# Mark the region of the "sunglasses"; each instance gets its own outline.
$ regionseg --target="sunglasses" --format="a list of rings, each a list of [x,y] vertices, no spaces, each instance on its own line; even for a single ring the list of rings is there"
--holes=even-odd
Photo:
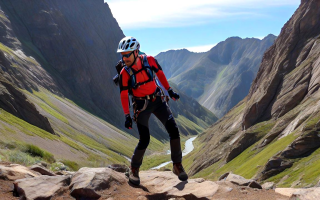
[[[122,55],[122,57],[124,57],[129,58],[134,51],[130,52],[132,53]]]

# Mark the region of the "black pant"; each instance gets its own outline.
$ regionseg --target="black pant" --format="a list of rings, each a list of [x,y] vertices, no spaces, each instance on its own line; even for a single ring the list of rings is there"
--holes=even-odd
[[[165,127],[168,133],[170,138],[171,156],[173,163],[178,163],[182,161],[182,154],[180,142],[180,138],[179,131],[170,109],[166,102],[162,102],[161,97],[157,95],[155,101],[147,100],[148,105],[144,111],[140,112],[137,118],[137,125],[140,137],[139,142],[135,150],[131,160],[131,166],[137,168],[141,166],[144,154],[146,149],[149,144],[150,140],[150,136],[149,129],[148,125],[149,119],[152,113],[160,120]],[[145,100],[135,100],[136,105],[138,110],[142,109],[145,103]]]

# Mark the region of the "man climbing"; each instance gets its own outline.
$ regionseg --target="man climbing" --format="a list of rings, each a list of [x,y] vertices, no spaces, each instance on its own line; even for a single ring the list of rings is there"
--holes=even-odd
[[[168,133],[170,138],[171,158],[173,162],[173,173],[176,174],[181,181],[189,179],[182,165],[182,156],[179,131],[170,109],[168,106],[165,96],[161,88],[157,84],[153,74],[155,73],[163,86],[167,90],[170,97],[175,101],[179,99],[179,95],[171,89],[161,67],[153,56],[139,55],[140,43],[133,37],[125,37],[119,43],[117,52],[122,54],[122,61],[117,64],[123,65],[120,75],[119,81],[120,87],[120,93],[121,101],[125,116],[125,128],[132,129],[132,121],[129,109],[129,93],[132,95],[134,112],[133,118],[137,124],[140,138],[139,137],[139,142],[134,151],[131,161],[131,165],[129,173],[129,181],[136,185],[140,185],[139,170],[142,163],[143,157],[150,140],[150,136],[148,124],[149,119],[152,113],[160,120],[165,127]]]

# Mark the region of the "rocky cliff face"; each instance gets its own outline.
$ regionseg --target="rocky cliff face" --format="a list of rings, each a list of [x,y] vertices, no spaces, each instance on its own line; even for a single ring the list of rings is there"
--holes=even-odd
[[[197,99],[200,103],[218,116],[221,117],[247,95],[251,84],[257,72],[262,59],[263,54],[273,43],[276,36],[269,35],[262,40],[251,38],[242,39],[238,37],[229,38],[225,41],[221,42],[209,51],[205,53],[191,53],[186,50],[170,51],[160,54],[156,56],[159,62],[168,73],[172,75],[170,80],[176,84],[180,90],[192,97]],[[176,72],[172,73],[173,69]]]
[[[115,72],[113,67],[118,59],[118,55],[115,52],[118,42],[124,36],[116,21],[112,16],[109,6],[101,1],[75,1],[73,0],[61,3],[60,1],[17,1],[19,0],[7,1],[0,1],[1,8],[8,17],[11,23],[12,29],[21,45],[24,52],[36,58],[55,81],[57,86],[54,90],[63,94],[71,99],[75,99],[85,107],[106,119],[116,124],[116,120],[120,120],[120,115],[115,113],[121,113],[121,109],[117,95],[108,95],[119,93],[116,87],[111,87],[112,82],[106,80],[111,80]],[[4,44],[13,43],[7,40]],[[113,113],[112,117],[106,113]],[[18,46],[10,44],[16,48]]]
[[[315,0],[302,1],[300,6],[291,18],[284,26],[275,42],[264,55],[257,76],[253,82],[247,97],[222,118],[217,124],[206,131],[199,140],[203,144],[201,150],[193,155],[196,163],[191,167],[191,171],[194,175],[204,168],[219,169],[217,173],[232,169],[248,176],[263,180],[276,180],[280,184],[289,184],[289,186],[306,186],[315,185],[314,179],[320,173],[313,171],[319,161],[318,155],[320,144],[319,134],[320,112],[320,81],[319,77],[320,67],[320,2]],[[229,167],[237,162],[237,168]]]

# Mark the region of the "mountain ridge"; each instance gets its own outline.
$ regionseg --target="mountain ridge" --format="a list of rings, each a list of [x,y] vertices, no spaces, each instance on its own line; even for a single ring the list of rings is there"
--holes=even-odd
[[[198,100],[201,104],[214,113],[219,117],[221,117],[236,104],[243,99],[248,92],[251,84],[256,74],[264,52],[273,42],[275,36],[270,34],[261,40],[256,38],[247,38],[243,39],[239,37],[231,37],[219,43],[207,52],[201,53],[193,53],[186,50],[169,51],[165,53],[161,53],[155,57],[163,67],[164,72],[170,74],[170,81],[174,82],[178,87],[182,91],[188,95]],[[169,71],[175,71],[173,74]]]
[[[283,27],[280,34],[273,45],[266,51],[256,77],[252,84],[248,95],[215,124],[199,137],[201,151],[196,151],[190,157],[194,158],[196,165],[189,165],[191,173],[214,178],[230,170],[247,178],[254,178],[261,181],[275,181],[279,186],[298,187],[309,187],[317,184],[319,175],[317,171],[319,160],[318,156],[320,144],[318,136],[319,130],[319,69],[319,46],[320,36],[319,15],[320,2],[312,0],[310,1],[303,1],[290,19]]]

